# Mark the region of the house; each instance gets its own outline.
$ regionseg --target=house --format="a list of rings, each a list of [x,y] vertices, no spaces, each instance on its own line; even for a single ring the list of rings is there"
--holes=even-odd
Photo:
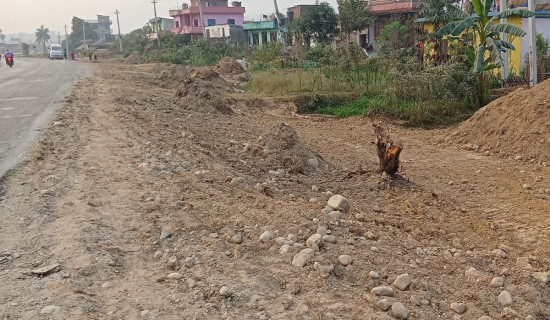
[[[243,24],[243,29],[248,32],[249,40],[249,45],[256,47],[260,47],[264,44],[282,41],[281,33],[276,21],[248,21]]]
[[[109,16],[101,15],[97,15],[97,20],[85,20],[85,22],[89,24],[94,32],[98,35],[99,39],[105,41],[114,41],[113,31],[111,28],[112,22],[109,18]]]
[[[191,5],[184,4],[181,9],[174,10],[170,10],[169,14],[174,20],[174,27],[171,32],[178,34],[189,34],[194,39],[203,38],[203,32],[202,23],[200,15],[200,11],[202,11],[205,26],[226,25],[226,24],[242,26],[244,21],[245,8],[241,6],[241,2],[233,1],[229,7],[228,0],[223,0],[201,1],[201,8],[198,7],[198,0],[191,0]]]
[[[248,33],[242,28],[244,27],[231,24],[227,24],[223,25],[218,25],[205,27],[206,31],[207,38],[222,41],[229,40],[233,44],[238,44],[244,47],[247,47],[249,42]]]
[[[149,19],[149,23],[151,27],[151,31],[152,31],[149,35],[149,39],[152,40],[156,40],[158,35],[162,36],[164,32],[171,32],[171,31],[174,27],[174,19],[168,18],[157,17],[155,20],[155,18]]]
[[[369,4],[370,14],[376,18],[374,25],[363,31],[358,33],[358,43],[362,46],[366,43],[376,43],[375,39],[380,35],[380,31],[387,25],[397,21],[402,21],[416,18],[425,2],[424,0],[369,0],[371,1],[364,1]],[[411,45],[414,40],[414,29],[411,33],[410,39]]]
[[[316,6],[317,5],[297,5],[287,9],[287,18],[289,22],[291,22],[295,19],[297,19],[301,16],[309,9]]]

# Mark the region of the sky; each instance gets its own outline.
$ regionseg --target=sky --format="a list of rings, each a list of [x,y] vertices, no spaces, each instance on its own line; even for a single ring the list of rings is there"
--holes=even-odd
[[[117,24],[115,10],[119,11],[121,32],[125,34],[146,24],[154,15],[152,0],[87,0],[18,0],[9,2],[9,7],[0,10],[0,29],[6,34],[15,34],[21,32],[34,33],[42,24],[51,31],[64,34],[64,25],[67,25],[67,32],[71,33],[71,20],[74,16],[88,20],[96,19],[96,14],[109,15],[113,22],[112,26],[113,32],[117,34]],[[275,11],[273,1],[269,0],[241,0],[242,4],[246,9],[245,20],[258,20],[262,14],[270,14]],[[190,2],[187,0],[157,0],[157,12],[158,16],[169,18],[168,10],[175,8],[183,2]],[[285,14],[287,8],[299,4],[313,4],[316,0],[278,0],[279,10]],[[332,6],[336,8],[336,0],[327,0]]]

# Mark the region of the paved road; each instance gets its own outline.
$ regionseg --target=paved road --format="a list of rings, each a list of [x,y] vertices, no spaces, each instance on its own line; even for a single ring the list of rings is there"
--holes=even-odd
[[[81,77],[84,73],[84,66],[77,62],[56,60],[52,61],[48,59],[15,58],[15,66],[11,69],[6,66],[2,54],[2,62],[0,66],[0,178],[10,169],[14,167],[35,140],[41,128],[51,117],[56,108],[65,97],[72,83]]]

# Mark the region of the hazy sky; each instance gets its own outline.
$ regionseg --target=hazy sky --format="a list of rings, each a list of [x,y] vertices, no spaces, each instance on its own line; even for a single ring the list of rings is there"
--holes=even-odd
[[[74,15],[84,19],[96,19],[96,14],[110,15],[113,21],[112,30],[117,33],[115,10],[120,10],[120,18],[121,32],[126,33],[142,26],[154,16],[152,0],[20,0],[6,1],[0,10],[0,28],[5,33],[11,34],[21,32],[34,32],[43,24],[52,31],[63,33],[65,23],[70,34],[71,20]],[[246,9],[245,19],[258,19],[263,14],[270,14],[274,12],[273,0],[241,0]],[[181,0],[158,0],[157,7],[157,16],[169,17],[168,10],[174,9],[183,2],[190,2]],[[313,4],[316,0],[278,0],[279,10],[286,13],[286,8],[298,4]],[[327,1],[336,8],[336,0]]]

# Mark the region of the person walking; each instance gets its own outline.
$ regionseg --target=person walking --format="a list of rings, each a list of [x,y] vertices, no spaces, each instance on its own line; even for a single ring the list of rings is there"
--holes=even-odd
[[[97,50],[94,50],[93,54],[94,60],[95,61],[97,62],[98,58],[98,55]]]
[[[89,48],[88,52],[89,60],[92,61],[92,52]]]
[[[64,59],[67,60],[67,49],[63,49],[63,51]]]
[[[71,60],[75,61],[73,60],[75,60],[76,53],[75,55],[74,49],[71,53]]]

